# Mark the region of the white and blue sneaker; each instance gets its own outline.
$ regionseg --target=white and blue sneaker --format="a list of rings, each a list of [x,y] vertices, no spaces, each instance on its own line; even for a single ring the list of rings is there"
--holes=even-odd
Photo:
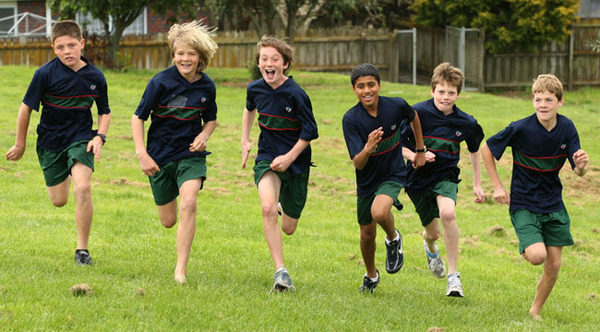
[[[274,275],[274,284],[271,292],[275,291],[278,292],[291,291],[295,291],[296,289],[292,282],[291,278],[286,268],[279,268]]]
[[[427,265],[429,269],[433,275],[439,278],[443,278],[446,274],[446,270],[444,262],[440,255],[439,249],[435,243],[436,253],[432,254],[428,251],[428,247],[427,242],[423,241],[425,251],[427,259]]]
[[[448,274],[447,281],[447,287],[446,296],[453,297],[464,297],[462,286],[460,279],[460,272],[456,272],[449,275]]]

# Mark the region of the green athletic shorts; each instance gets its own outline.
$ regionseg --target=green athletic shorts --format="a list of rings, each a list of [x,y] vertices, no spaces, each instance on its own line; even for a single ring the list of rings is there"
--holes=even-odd
[[[565,208],[556,212],[546,213],[535,213],[525,209],[519,209],[509,212],[516,234],[519,239],[519,251],[522,255],[526,248],[535,243],[543,242],[547,246],[569,246],[574,244],[570,230],[570,218]]]
[[[267,171],[271,171],[278,175],[281,181],[281,186],[279,200],[282,208],[286,215],[296,219],[300,218],[301,214],[306,203],[307,195],[307,189],[310,171],[310,167],[307,167],[306,170],[299,174],[294,174],[289,171],[281,172],[273,171],[270,167],[271,161],[263,161],[256,162],[256,164],[253,168],[254,172],[254,178],[255,184],[258,184],[260,180]]]
[[[36,148],[40,165],[42,169],[46,184],[49,187],[57,185],[63,182],[70,174],[71,168],[77,160],[94,171],[94,156],[92,151],[86,152],[88,140],[81,140],[73,143],[63,150],[59,152],[57,152],[46,150],[40,147]]]
[[[437,204],[437,196],[439,195],[450,198],[456,203],[457,199],[458,183],[457,183],[447,179],[437,183],[436,185],[431,188],[427,188],[415,191],[408,189],[406,191],[409,197],[415,206],[415,210],[418,214],[420,218],[422,226],[425,227],[431,223],[434,218],[439,218],[439,210]]]
[[[401,202],[397,199],[400,192],[404,186],[401,183],[393,181],[386,181],[382,183],[372,195],[364,197],[357,197],[357,213],[358,223],[361,225],[370,225],[373,219],[371,212],[371,207],[377,195],[386,195],[392,198],[394,201],[393,205],[399,210],[402,210],[403,206]]]
[[[196,156],[182,159],[170,162],[165,165],[160,167],[161,171],[149,177],[149,179],[156,205],[164,205],[176,199],[179,194],[179,189],[185,181],[201,178],[203,181],[202,186],[206,177],[207,168],[206,165],[206,158],[203,156]]]

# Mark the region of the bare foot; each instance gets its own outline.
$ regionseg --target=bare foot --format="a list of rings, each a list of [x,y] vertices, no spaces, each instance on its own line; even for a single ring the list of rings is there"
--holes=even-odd
[[[542,320],[541,315],[539,313],[535,313],[531,311],[529,313],[531,317],[535,320],[540,321]]]
[[[180,275],[176,274],[174,278],[176,282],[181,283],[181,284],[186,283],[186,276],[184,275]]]

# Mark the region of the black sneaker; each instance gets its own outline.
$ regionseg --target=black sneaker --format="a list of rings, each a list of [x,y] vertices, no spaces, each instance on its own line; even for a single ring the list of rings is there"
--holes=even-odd
[[[75,253],[75,262],[79,265],[92,265],[92,259],[87,249],[77,249]]]
[[[376,281],[372,281],[365,273],[361,287],[359,288],[359,292],[364,292],[368,291],[369,293],[373,293],[374,290],[377,286],[380,280],[380,278],[378,270],[377,271],[377,277]]]
[[[386,261],[386,269],[388,273],[393,274],[397,272],[402,268],[403,264],[402,236],[397,229],[396,231],[399,237],[398,240],[391,241],[390,244],[386,243],[387,254]]]

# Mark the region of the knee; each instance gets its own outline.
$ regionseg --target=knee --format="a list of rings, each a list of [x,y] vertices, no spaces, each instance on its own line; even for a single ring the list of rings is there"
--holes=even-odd
[[[425,237],[431,241],[436,241],[440,238],[441,234],[439,229],[433,232],[426,232],[425,235],[426,233]]]
[[[374,242],[376,238],[376,233],[375,231],[367,230],[361,230],[360,237],[361,242]]]
[[[277,215],[277,203],[262,203],[262,213],[263,217],[276,217]]]
[[[174,217],[168,216],[170,217],[161,217],[160,222],[161,220],[161,224],[166,228],[171,228],[175,225],[177,221],[177,217],[176,216]]]
[[[286,224],[282,223],[282,228],[283,232],[287,235],[292,235],[295,231],[297,228],[297,224],[293,224],[287,223]]]
[[[91,197],[91,185],[88,181],[87,183],[74,183],[73,188],[73,193],[76,199],[83,199],[81,198]]]
[[[443,225],[449,225],[456,222],[456,217],[455,210],[453,209],[448,209],[440,211],[440,218],[442,222]]]
[[[56,207],[63,207],[68,201],[68,196],[66,197],[51,197],[51,203]]]
[[[527,261],[531,263],[533,265],[537,266],[545,263],[547,256],[547,252],[543,251],[526,250],[523,254],[523,255]]]
[[[197,203],[195,199],[184,199],[182,198],[180,202],[179,210],[181,215],[185,214],[187,215],[191,214],[195,214],[197,210]]]

